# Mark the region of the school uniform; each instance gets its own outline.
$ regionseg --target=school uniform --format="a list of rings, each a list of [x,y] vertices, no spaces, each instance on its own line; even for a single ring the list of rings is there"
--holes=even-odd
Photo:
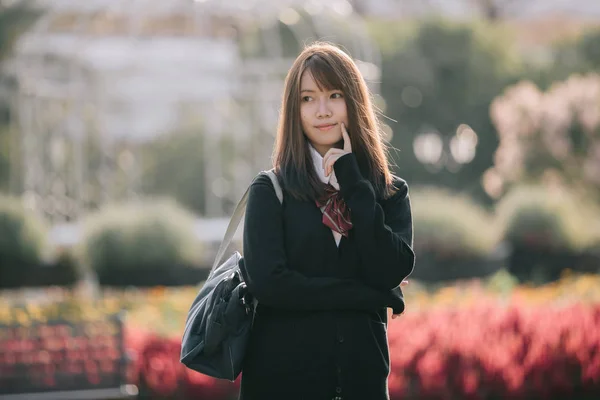
[[[412,248],[412,222],[407,183],[394,176],[396,193],[388,199],[378,199],[370,182],[363,177],[354,154],[343,155],[334,163],[334,174],[326,178],[322,170],[320,155],[311,147],[312,157],[321,180],[339,189],[345,202],[350,209],[352,226],[347,237],[335,233],[322,222],[323,214],[314,201],[300,201],[284,193],[284,202],[280,205],[269,177],[259,175],[251,185],[246,212],[243,240],[244,248],[244,265],[248,273],[248,286],[259,302],[243,365],[240,400],[380,400],[389,399],[387,383],[390,367],[387,339],[387,307],[393,307],[395,312],[400,312],[405,308],[399,285],[412,271],[415,257]]]

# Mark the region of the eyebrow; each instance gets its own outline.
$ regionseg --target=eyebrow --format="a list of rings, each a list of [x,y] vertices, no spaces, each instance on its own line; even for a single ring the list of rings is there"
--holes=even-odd
[[[315,93],[316,91],[312,89],[302,89],[300,92],[300,93],[307,92],[311,93]],[[338,91],[342,91],[339,89],[332,89],[330,90],[325,90],[331,92]]]

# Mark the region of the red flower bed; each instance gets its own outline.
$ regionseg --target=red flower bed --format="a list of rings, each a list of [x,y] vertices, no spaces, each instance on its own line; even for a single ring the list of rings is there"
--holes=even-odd
[[[600,398],[600,304],[593,307],[577,305],[561,309],[546,308],[524,309],[513,306],[502,308],[496,305],[480,305],[455,311],[441,310],[407,314],[397,323],[392,322],[388,331],[392,366],[389,383],[391,397],[395,399],[413,398],[426,399],[488,399],[492,398],[511,399],[570,399],[585,396]]]
[[[526,399],[532,398],[547,399],[600,398],[600,305],[593,306],[575,305],[560,309],[554,308],[521,309],[513,305],[506,307],[490,304],[452,310],[432,310],[406,314],[399,320],[390,321],[388,334],[392,366],[389,382],[390,394],[392,399]],[[218,381],[187,369],[179,363],[180,338],[164,339],[129,331],[127,336],[130,349],[137,355],[133,374],[143,390],[151,393],[152,398],[168,397],[185,399],[206,398],[217,400],[234,399],[239,389],[239,380],[234,383]]]
[[[195,399],[202,398],[218,400],[226,400],[236,398],[239,388],[239,379],[233,383],[227,381],[215,379],[188,369],[179,362],[180,350],[180,338],[163,338],[130,328],[126,333],[127,347],[132,353],[134,363],[132,363],[130,380],[140,386],[140,397],[172,399]]]

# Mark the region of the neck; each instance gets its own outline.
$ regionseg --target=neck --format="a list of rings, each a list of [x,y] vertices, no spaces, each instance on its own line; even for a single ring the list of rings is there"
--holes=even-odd
[[[317,152],[323,157],[331,148],[335,148],[342,149],[343,147],[343,139],[333,145],[321,145],[315,144],[311,142],[312,145]]]
[[[323,157],[331,147],[332,146],[325,146],[317,145],[313,144],[314,149]]]

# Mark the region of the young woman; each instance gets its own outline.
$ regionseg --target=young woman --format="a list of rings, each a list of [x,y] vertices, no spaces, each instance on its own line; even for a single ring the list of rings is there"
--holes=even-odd
[[[389,398],[387,383],[390,367],[387,337],[387,307],[393,308],[394,316],[404,311],[404,301],[399,286],[412,271],[415,257],[412,248],[412,218],[406,182],[390,173],[385,147],[366,84],[357,67],[350,57],[332,44],[318,43],[308,47],[298,56],[286,78],[280,119],[274,151],[274,167],[284,192],[283,204],[279,203],[270,179],[259,175],[252,183],[247,206],[243,239],[245,267],[249,278],[248,287],[259,302],[243,368],[240,398],[244,400],[383,400]]]

